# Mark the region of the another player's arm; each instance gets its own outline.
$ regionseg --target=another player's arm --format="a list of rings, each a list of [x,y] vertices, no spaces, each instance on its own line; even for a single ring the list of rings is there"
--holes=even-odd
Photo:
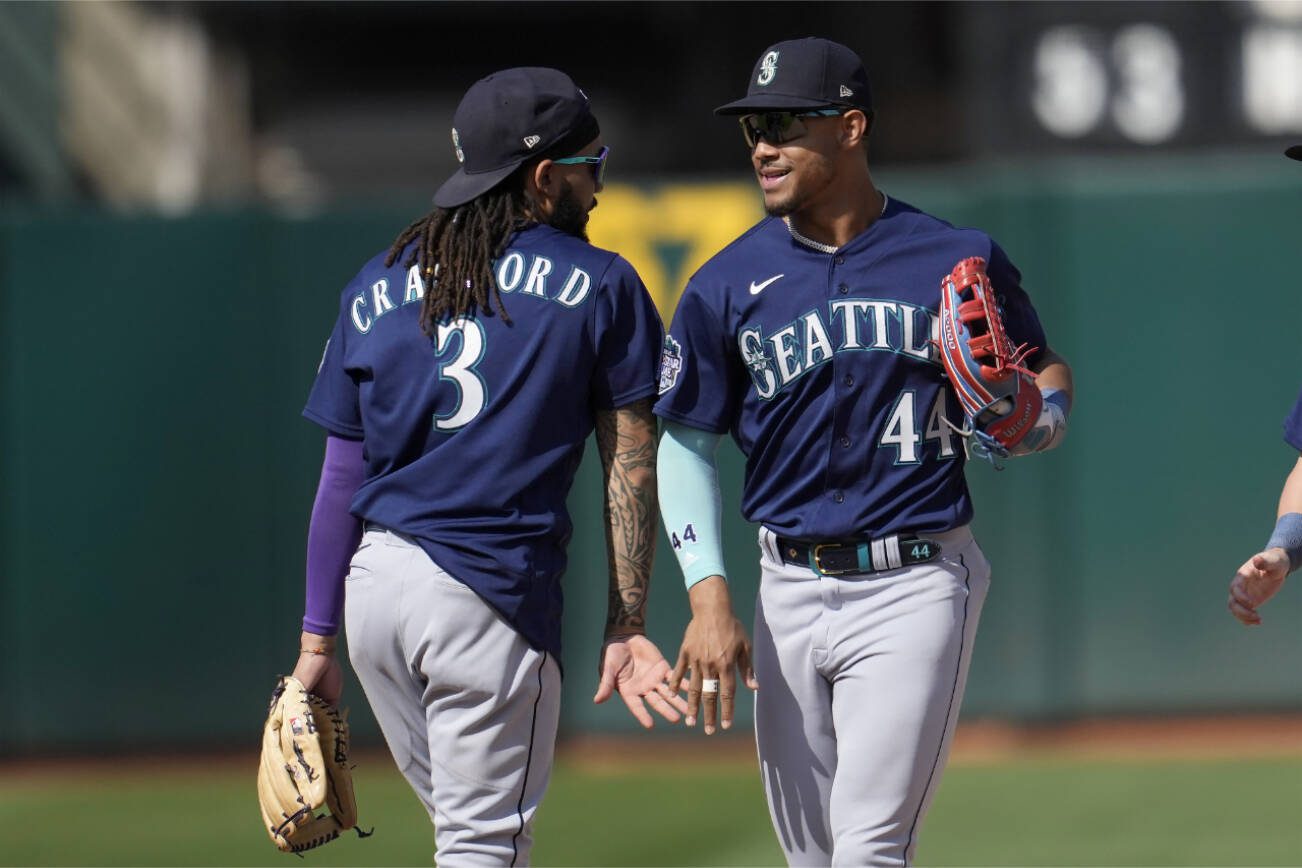
[[[1302,455],[1300,455],[1283,486],[1277,511],[1277,523],[1275,529],[1263,550],[1249,558],[1237,571],[1231,582],[1228,608],[1235,617],[1247,626],[1259,625],[1262,621],[1257,609],[1278,592],[1288,574],[1302,563]]]
[[[735,669],[740,669],[744,680],[751,689],[757,687],[751,662],[751,645],[743,625],[734,614],[723,564],[721,530],[721,504],[715,455],[721,436],[669,421],[661,444],[662,508],[665,522],[689,590],[692,617],[686,628],[672,684],[679,684],[690,669],[687,723],[693,726],[699,709],[707,736],[714,733],[717,719],[724,729],[731,728],[736,690]],[[719,680],[719,693],[702,693],[702,681],[705,677]]]
[[[604,503],[608,565],[610,580],[606,636],[645,634],[645,609],[654,556],[656,523],[658,516],[656,493],[656,423],[651,411],[651,399],[644,399],[626,407],[597,413],[596,434],[606,488]]]
[[[363,442],[330,434],[327,439],[320,480],[309,524],[306,575],[306,601],[303,628],[300,638],[300,654],[292,673],[307,689],[334,704],[338,703],[342,687],[342,672],[335,657],[336,639],[344,597],[344,580],[361,535],[361,522],[349,512],[351,502],[364,477]]]
[[[656,421],[651,411],[652,399],[648,398],[614,410],[596,412],[596,436],[605,485],[604,510],[609,578],[609,600],[604,642],[599,663],[600,682],[594,701],[601,704],[618,690],[633,716],[647,729],[654,724],[642,701],[670,722],[677,722],[687,703],[668,686],[669,664],[645,635],[646,621],[645,613],[654,558],[658,513],[656,491]]]

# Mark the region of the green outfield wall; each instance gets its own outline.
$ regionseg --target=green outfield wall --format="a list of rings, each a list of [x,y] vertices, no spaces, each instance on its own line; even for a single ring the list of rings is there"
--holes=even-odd
[[[323,433],[299,416],[345,281],[424,207],[419,195],[410,202],[299,216],[249,210],[168,219],[84,211],[0,212],[0,281],[3,412],[0,423],[0,752],[159,748],[195,742],[253,742],[273,678],[295,660],[306,526],[323,444]],[[1242,629],[1224,610],[1228,578],[1270,533],[1280,485],[1297,456],[1281,439],[1281,422],[1302,387],[1301,170],[1276,155],[1242,154],[1194,159],[877,172],[886,191],[958,224],[989,230],[1020,266],[1055,349],[1072,361],[1079,391],[1069,438],[1058,452],[1011,463],[1003,472],[971,466],[978,534],[995,569],[964,710],[968,717],[1043,718],[1302,708],[1302,588],[1287,584],[1258,629]],[[747,183],[611,188],[593,218],[594,241],[622,250],[640,268],[666,317],[689,271],[759,215]],[[591,447],[570,498],[577,525],[566,578],[566,730],[631,730],[623,709],[591,705],[606,596],[598,467]],[[741,615],[749,623],[756,582],[754,531],[737,517],[741,457],[725,446],[723,458],[728,564]],[[672,657],[686,619],[685,595],[667,546],[662,546],[651,601],[652,635]],[[348,689],[361,737],[376,733],[355,681]],[[91,725],[83,713],[90,706],[110,710]]]

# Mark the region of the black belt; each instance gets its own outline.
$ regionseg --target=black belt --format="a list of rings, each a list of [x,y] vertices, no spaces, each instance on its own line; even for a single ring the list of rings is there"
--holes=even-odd
[[[783,559],[786,563],[807,567],[822,575],[831,576],[882,572],[931,561],[939,557],[942,550],[939,543],[931,539],[898,535],[893,535],[877,539],[858,541],[809,542],[781,537],[776,538]]]

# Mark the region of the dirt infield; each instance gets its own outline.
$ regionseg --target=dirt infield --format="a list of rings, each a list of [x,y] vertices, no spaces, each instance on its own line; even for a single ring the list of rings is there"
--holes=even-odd
[[[1016,759],[1093,758],[1102,760],[1167,759],[1243,759],[1276,756],[1302,756],[1302,714],[1278,715],[1147,718],[1107,718],[1031,724],[983,721],[960,724],[950,760],[954,764],[993,764]],[[682,731],[671,736],[612,735],[574,736],[563,739],[558,747],[558,761],[590,771],[620,772],[631,766],[727,765],[754,761],[753,731],[746,729],[707,737],[697,732]],[[0,758],[0,774],[10,783],[92,773],[109,779],[118,775],[169,774],[194,776],[200,766],[248,767],[251,783],[256,772],[257,751],[216,749],[203,753],[136,753],[114,756],[79,754]],[[382,746],[359,749],[358,757],[368,765],[392,763]]]
[[[1275,716],[1171,718],[1087,719],[1060,723],[1018,726],[1000,722],[975,722],[959,727],[953,751],[954,762],[997,762],[1014,756],[1043,755],[1126,759],[1147,758],[1238,758],[1302,754],[1302,715],[1279,715]]]
[[[1302,714],[1289,715],[1100,719],[1030,724],[1015,724],[993,721],[977,721],[960,724],[952,751],[952,764],[988,764],[1026,758],[1168,759],[1245,758],[1277,756],[1302,756]],[[559,748],[559,759],[591,769],[619,769],[633,763],[693,764],[730,763],[754,759],[753,732],[747,731],[710,736],[640,739],[635,736],[585,736],[566,739]]]

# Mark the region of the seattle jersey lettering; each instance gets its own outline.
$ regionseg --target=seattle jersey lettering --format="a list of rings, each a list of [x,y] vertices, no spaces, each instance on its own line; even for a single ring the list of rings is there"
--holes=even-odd
[[[828,361],[837,353],[856,351],[884,351],[913,357],[920,361],[940,366],[939,355],[934,343],[939,333],[939,319],[932,310],[897,301],[861,298],[846,298],[830,302],[826,316],[817,308],[765,336],[759,326],[749,326],[738,332],[738,347],[760,398],[768,400],[808,371]]]

